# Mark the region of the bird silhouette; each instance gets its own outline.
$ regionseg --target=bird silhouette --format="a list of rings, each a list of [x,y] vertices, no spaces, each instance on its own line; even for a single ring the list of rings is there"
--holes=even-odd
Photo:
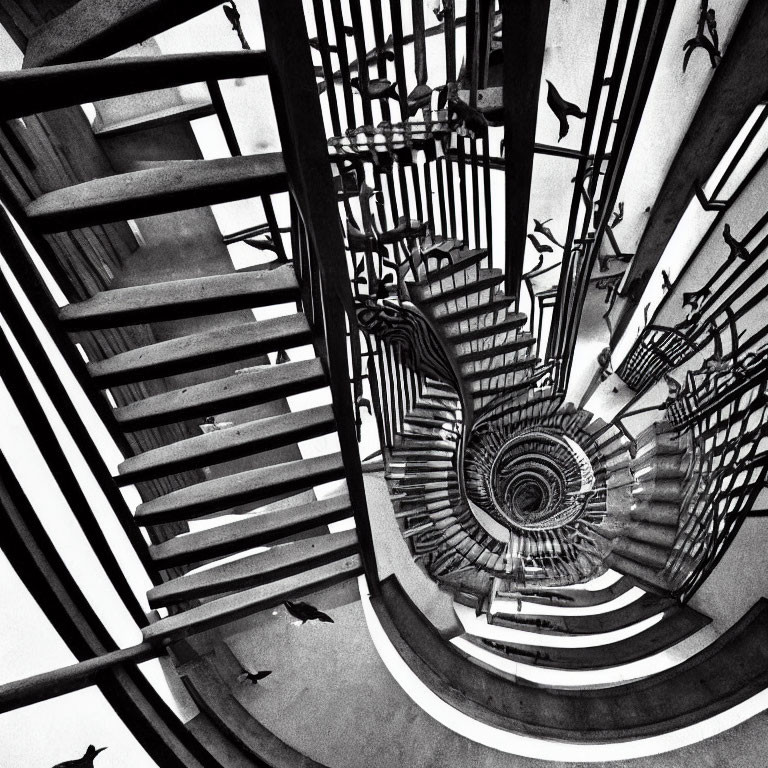
[[[581,110],[578,106],[563,99],[551,81],[547,80],[548,88],[547,99],[547,103],[559,121],[560,127],[558,142],[569,133],[568,117],[571,116],[580,119],[586,118],[586,113]]]
[[[615,228],[624,218],[624,202],[619,202],[616,210],[612,213],[612,217],[611,221],[609,225],[611,229]]]
[[[523,274],[523,278],[530,277],[532,273],[536,272],[543,265],[544,257],[542,253],[540,253],[538,259],[537,264],[531,269],[527,272]]]
[[[388,99],[399,100],[395,85],[387,79],[382,78],[378,79],[369,80],[365,95],[372,99]],[[350,79],[350,84],[363,95],[359,77],[354,77]]]
[[[304,625],[307,621],[316,620],[329,623],[334,623],[333,619],[313,606],[305,602],[300,602],[284,601],[284,605],[286,609],[291,615],[300,620]]]
[[[731,234],[730,224],[725,223],[723,231],[723,239],[730,249],[728,259],[740,258],[748,262],[751,258],[751,254],[743,244],[743,241],[738,241]]]
[[[472,107],[461,99],[458,94],[458,83],[450,83],[444,92],[447,96],[447,104],[449,112],[449,119],[455,116],[456,120],[463,129],[473,138],[479,137],[480,138],[487,136],[489,124],[483,113]]]
[[[286,350],[282,349],[278,351],[276,357],[276,364],[282,364],[290,362],[290,358]]]
[[[709,55],[712,68],[716,68],[721,59],[715,14],[714,9],[708,9],[708,0],[701,0],[699,19],[697,23],[697,31],[695,36],[684,43],[683,48],[684,52],[683,72],[685,72],[693,51],[698,48],[703,48]],[[704,28],[705,24],[713,40],[709,40],[704,34]]]
[[[665,373],[664,375],[664,379],[668,387],[667,405],[677,400],[682,389],[682,385],[675,379],[671,376]]]
[[[662,289],[666,292],[672,289],[672,284],[670,280],[669,275],[665,270],[661,270],[662,284]]]
[[[272,670],[263,670],[253,673],[242,667],[241,672],[238,676],[238,680],[243,683],[248,682],[254,684],[258,684],[258,681],[263,679],[272,674]]]
[[[96,749],[93,745],[89,745],[84,755],[79,759],[61,762],[53,766],[53,768],[93,768],[93,761],[98,754],[106,749],[106,747]]]
[[[549,228],[544,226],[553,219],[550,218],[542,222],[534,218],[534,231],[543,235],[554,244],[563,249],[563,247],[555,238]]]
[[[235,4],[234,0],[230,0],[231,5],[223,5],[222,7],[227,19],[231,24],[233,29],[237,34],[240,41],[241,45],[244,50],[250,50],[250,47],[245,37],[241,27],[240,14]]]
[[[551,246],[544,244],[540,244],[536,238],[533,234],[528,234],[527,236],[535,248],[537,252],[541,254],[549,252],[553,252],[553,248]]]
[[[693,292],[683,292],[683,306],[689,306],[693,309],[697,309],[699,307],[699,303],[710,295],[710,292],[706,287]]]

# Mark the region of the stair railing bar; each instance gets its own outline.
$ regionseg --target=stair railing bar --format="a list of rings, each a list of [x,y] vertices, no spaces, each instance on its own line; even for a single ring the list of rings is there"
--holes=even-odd
[[[32,437],[51,469],[52,475],[73,515],[133,620],[141,627],[146,626],[147,618],[108,542],[78,481],[34,391],[9,341],[4,334],[0,333],[0,359],[4,360],[0,373],[0,379],[4,382]]]
[[[580,154],[575,179],[575,183],[569,216],[556,304],[558,307],[556,320],[551,324],[547,346],[547,358],[562,357],[559,352],[562,333],[560,329],[559,316],[564,305],[566,287],[563,279],[568,274],[580,200],[580,190],[583,186],[584,175],[587,165],[587,158],[591,143],[606,71],[611,44],[615,33],[615,24],[618,7],[617,3],[607,3],[605,7],[594,67]]]
[[[206,85],[229,151],[232,157],[240,157],[242,154],[235,130],[225,103],[219,82],[215,80],[207,80]],[[277,221],[271,196],[263,194],[260,198],[268,224],[271,239],[275,246],[278,258],[283,261],[287,260],[281,233]]]
[[[4,455],[0,453],[0,546],[33,598],[46,609],[46,617],[80,663],[10,683],[0,688],[0,711],[8,711],[96,684],[116,713],[131,731],[142,735],[142,745],[158,764],[175,768],[223,768],[169,708],[136,667],[137,663],[157,656],[164,652],[164,645],[157,645],[150,650],[144,643],[120,650],[74,580],[36,515]]]
[[[4,275],[0,271],[0,304],[3,308],[2,315],[27,359],[31,365],[67,429],[78,446],[101,490],[109,502],[123,530],[128,538],[152,583],[156,585],[161,582],[160,575],[149,554],[149,549],[122,495],[109,472],[98,449],[69,396],[66,389]],[[0,209],[0,218],[5,218],[5,212]]]
[[[629,96],[623,100],[613,146],[618,146],[618,150],[612,150],[601,191],[601,212],[594,239],[588,249],[588,254],[576,279],[575,299],[572,303],[573,311],[569,313],[563,359],[565,364],[561,385],[566,386],[570,375],[574,347],[590,277],[610,217],[614,207],[631,149],[659,60],[674,7],[672,0],[663,0],[657,5],[645,6],[637,39],[636,50],[642,53],[633,55],[625,92]]]

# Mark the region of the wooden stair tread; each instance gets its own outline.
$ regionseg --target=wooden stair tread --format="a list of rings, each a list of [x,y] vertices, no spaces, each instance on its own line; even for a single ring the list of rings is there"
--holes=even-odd
[[[139,115],[122,120],[109,123],[100,127],[98,122],[93,128],[94,135],[100,139],[108,138],[179,122],[187,122],[204,117],[212,116],[216,114],[214,105],[208,100],[184,102],[146,114]]]
[[[276,269],[245,273],[236,273],[194,278],[121,288],[101,292],[86,300],[64,306],[59,311],[59,320],[68,331],[110,327],[129,324],[170,320],[194,316],[206,313],[219,313],[293,301],[299,296],[299,288],[292,265],[287,265]]]
[[[192,632],[199,632],[278,605],[288,599],[304,596],[328,586],[359,576],[363,571],[360,555],[354,555],[341,560],[328,564],[273,582],[213,600],[184,612],[169,616],[149,625],[142,630],[144,641],[159,642],[166,638],[172,638]]]
[[[437,269],[431,270],[427,277],[415,284],[420,287],[429,285],[434,283],[438,283],[442,280],[466,269],[474,266],[480,263],[487,255],[487,249],[475,249],[458,251],[457,258],[450,260],[448,264]]]
[[[295,493],[344,477],[344,466],[340,452],[318,457],[271,465],[203,482],[177,490],[139,505],[135,512],[135,519],[139,525],[150,525],[187,519],[220,511],[236,506],[261,500],[284,493]]]
[[[161,543],[150,546],[150,556],[160,567],[169,567],[182,564],[188,565],[211,558],[226,556],[258,546],[266,545],[286,537],[350,517],[353,513],[348,495],[344,493],[324,499],[273,511],[245,516],[241,519],[215,527],[178,536]]]
[[[222,462],[266,450],[272,449],[333,432],[335,428],[335,419],[332,407],[327,405],[256,420],[236,425],[183,440],[142,453],[127,459],[118,466],[117,484],[124,485]]]
[[[264,51],[239,51],[174,54],[151,56],[131,56],[37,67],[0,73],[0,119],[7,120],[45,111],[137,93],[173,87],[195,82],[263,75],[267,74],[267,57]]]
[[[445,329],[448,340],[454,344],[458,344],[485,338],[491,336],[497,335],[505,331],[519,328],[525,325],[528,319],[526,313],[508,312],[502,319],[494,318],[494,321],[489,325],[481,326],[468,330],[462,330],[459,328],[453,331],[448,328]]]
[[[133,0],[129,3],[112,0],[81,0],[42,26],[33,31],[28,41],[23,64],[23,68],[38,67],[52,64],[102,58],[126,49],[220,4],[218,0],[186,0],[183,4],[173,0]]]
[[[515,302],[515,298],[506,296],[502,294],[498,294],[487,302],[465,308],[460,310],[437,306],[432,311],[434,318],[444,326],[460,322],[479,315],[490,314],[499,310],[506,309]]]
[[[476,369],[465,374],[465,378],[475,383],[479,381],[496,378],[514,372],[533,367],[539,362],[538,358],[530,356],[486,369]],[[473,387],[472,391],[477,392]],[[466,363],[463,365],[472,365]]]
[[[768,601],[762,599],[733,626],[706,648],[680,664],[640,680],[606,688],[566,690],[530,684],[518,678],[512,686],[509,681],[480,668],[452,645],[446,642],[415,607],[399,585],[391,586],[393,577],[382,581],[382,597],[373,598],[372,602],[384,628],[399,653],[416,675],[442,699],[458,709],[491,725],[528,736],[592,743],[632,740],[667,733],[701,722],[746,700],[768,685],[768,649],[764,641],[768,620]]]
[[[485,359],[489,357],[503,356],[508,353],[513,352],[534,346],[537,340],[528,334],[520,334],[515,338],[511,339],[500,344],[491,345],[485,348],[477,349],[457,356],[456,360],[459,365]]]
[[[310,343],[311,335],[309,324],[302,312],[287,316],[223,327],[208,331],[168,340],[120,353],[105,360],[88,363],[87,368],[94,382],[101,387],[106,387],[165,376],[250,358],[260,354]]]
[[[445,291],[435,293],[432,295],[420,297],[418,300],[420,304],[430,305],[438,303],[444,303],[455,300],[461,297],[467,297],[471,296],[498,285],[504,281],[504,275],[502,271],[498,269],[480,269],[476,280],[463,284],[458,285]]]
[[[253,196],[287,191],[287,178],[282,153],[265,154],[209,160],[186,160],[166,162],[156,167],[100,178],[45,193],[25,206],[26,214],[39,232],[50,232],[88,226],[222,203]]]
[[[198,416],[206,417],[223,412],[260,404],[291,395],[326,386],[327,381],[321,362],[317,359],[275,365],[265,365],[230,376],[155,395],[115,409],[114,414],[118,423],[126,431],[167,424],[177,421]]]
[[[274,546],[268,550],[177,577],[149,590],[147,597],[151,609],[179,602],[207,597],[225,592],[252,587],[355,554],[357,547],[357,532],[353,529],[332,534],[326,534]]]

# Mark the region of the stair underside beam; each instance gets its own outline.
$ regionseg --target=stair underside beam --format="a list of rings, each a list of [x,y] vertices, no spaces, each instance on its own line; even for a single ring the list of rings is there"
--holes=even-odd
[[[242,51],[126,57],[11,71],[0,73],[0,119],[6,120],[46,111],[125,95],[174,87],[195,82],[266,75],[266,58],[265,51]]]
[[[36,30],[29,38],[23,62],[25,68],[102,58],[116,53],[186,21],[220,4],[219,0],[108,0],[82,0]]]
[[[294,599],[359,576],[363,571],[359,555],[353,555],[343,560],[326,565],[261,586],[211,601],[189,610],[160,620],[146,627],[143,632],[145,640],[153,643],[185,635],[191,632],[199,632],[276,606],[288,599]]]
[[[195,572],[183,575],[159,585],[148,592],[149,605],[153,608],[165,606],[184,601],[209,597],[226,592],[254,587],[353,555],[357,548],[357,537],[354,529],[337,533],[321,535],[275,546],[266,551],[244,557]]]
[[[45,193],[26,206],[25,213],[38,231],[46,233],[201,207],[250,197],[287,191],[288,183],[282,153],[265,154],[209,160],[187,160],[167,162],[157,167],[97,179]]]
[[[292,266],[284,266],[276,269],[241,274],[237,273],[194,278],[122,288],[101,292],[86,300],[67,305],[59,310],[59,320],[68,331],[113,327],[138,323],[150,323],[246,309],[295,300],[299,295],[299,288]]]
[[[276,399],[322,387],[327,384],[322,365],[318,359],[271,366],[267,365],[231,376],[155,395],[115,409],[115,417],[122,429],[129,431],[163,425],[198,416],[206,417],[227,411],[260,404]]]
[[[150,547],[150,555],[159,567],[169,567],[184,564],[191,565],[210,558],[222,557],[259,546],[267,545],[289,536],[351,517],[352,511],[348,495],[344,493],[321,500],[317,500],[297,506],[291,505],[274,511],[245,516],[233,522],[175,537]]]

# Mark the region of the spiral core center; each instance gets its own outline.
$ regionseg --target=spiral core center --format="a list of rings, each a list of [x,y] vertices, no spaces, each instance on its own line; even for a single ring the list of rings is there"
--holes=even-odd
[[[579,445],[565,436],[558,436],[544,429],[521,431],[505,441],[497,450],[481,482],[468,482],[468,492],[473,501],[507,527],[514,529],[537,530],[557,528],[572,521],[582,513],[584,496],[594,486],[594,477],[589,459]]]

